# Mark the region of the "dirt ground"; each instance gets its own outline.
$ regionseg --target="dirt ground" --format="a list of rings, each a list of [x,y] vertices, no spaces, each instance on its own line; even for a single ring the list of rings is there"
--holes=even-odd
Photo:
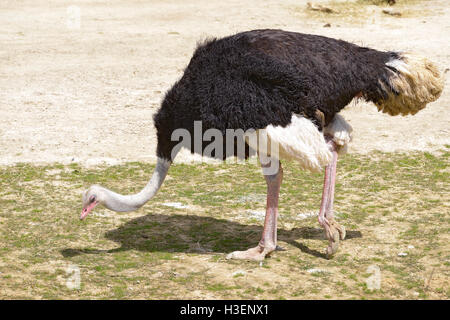
[[[130,161],[153,161],[155,152],[155,132],[151,118],[164,94],[181,74],[189,60],[198,40],[213,36],[223,36],[246,30],[260,28],[275,28],[334,37],[383,50],[410,50],[424,55],[435,61],[443,71],[450,66],[450,6],[447,0],[426,1],[414,5],[423,7],[424,14],[397,18],[382,14],[379,7],[367,6],[363,15],[338,20],[330,16],[312,17],[305,9],[307,0],[271,1],[183,1],[29,1],[1,1],[0,6],[0,130],[0,165],[22,162],[43,163],[55,162],[91,164]],[[415,116],[393,117],[378,113],[373,105],[361,103],[349,105],[342,113],[354,128],[355,137],[350,152],[365,153],[372,151],[419,150],[433,151],[445,144],[450,144],[450,114],[447,110],[450,102],[450,94],[447,87],[440,99]],[[80,28],[74,22],[71,4],[80,9]],[[177,160],[188,159],[186,153]],[[324,27],[324,23],[330,23],[332,27]]]

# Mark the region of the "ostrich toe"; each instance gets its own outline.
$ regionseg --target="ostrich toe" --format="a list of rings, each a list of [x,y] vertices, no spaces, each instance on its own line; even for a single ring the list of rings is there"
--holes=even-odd
[[[331,219],[327,221],[325,228],[325,233],[329,241],[329,244],[326,250],[326,254],[327,258],[331,258],[337,251],[339,247],[339,244],[340,240],[344,240],[346,235],[346,233],[345,228],[337,223],[334,219]]]
[[[276,246],[264,247],[263,247],[259,245],[257,246],[244,251],[235,251],[227,255],[227,259],[249,260],[254,261],[263,261],[266,256],[270,255],[273,251],[277,250]]]

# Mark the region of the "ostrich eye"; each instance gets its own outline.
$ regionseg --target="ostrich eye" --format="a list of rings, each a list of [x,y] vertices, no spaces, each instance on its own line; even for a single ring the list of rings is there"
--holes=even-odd
[[[91,203],[95,201],[96,199],[96,198],[93,194],[91,197],[90,195],[89,202]]]

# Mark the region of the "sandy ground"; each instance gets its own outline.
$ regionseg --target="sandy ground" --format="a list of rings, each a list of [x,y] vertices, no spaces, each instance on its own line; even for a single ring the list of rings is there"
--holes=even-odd
[[[281,1],[215,1],[211,0],[181,1],[42,1],[3,1],[0,7],[0,165],[27,162],[41,163],[78,161],[85,164],[110,163],[125,161],[153,161],[155,152],[155,134],[152,118],[164,93],[181,74],[189,60],[198,40],[211,36],[223,36],[241,31],[258,28],[278,28],[339,38],[383,50],[411,50],[427,56],[436,62],[442,70],[450,67],[450,3],[446,0],[426,1],[422,5],[431,15],[402,18],[382,16],[377,7],[369,7],[366,16],[354,21],[338,22],[312,18],[303,10],[307,0]],[[413,117],[391,117],[378,113],[373,105],[361,103],[347,107],[342,113],[354,128],[355,137],[349,151],[366,153],[376,149],[385,151],[406,150],[438,150],[445,144],[450,144],[450,114],[448,110],[450,95],[448,86],[439,100]],[[80,12],[80,29],[74,16],[69,5],[76,5]],[[323,28],[325,22],[331,22],[331,28]]]

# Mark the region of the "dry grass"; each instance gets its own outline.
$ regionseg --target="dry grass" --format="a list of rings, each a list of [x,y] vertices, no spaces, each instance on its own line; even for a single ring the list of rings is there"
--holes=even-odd
[[[2,207],[0,214],[0,298],[51,299],[81,298],[96,299],[112,298],[135,299],[228,298],[265,299],[380,299],[449,298],[449,171],[450,154],[448,148],[437,156],[427,153],[394,154],[376,153],[371,156],[348,156],[340,161],[336,200],[337,219],[347,227],[348,235],[334,259],[326,260],[323,255],[326,241],[315,217],[302,214],[317,210],[320,200],[322,176],[302,172],[294,163],[285,164],[285,177],[281,192],[279,234],[280,245],[288,250],[276,252],[261,265],[250,262],[224,260],[227,252],[255,245],[259,239],[262,223],[261,217],[253,213],[264,210],[265,182],[255,164],[191,165],[173,165],[160,193],[138,212],[118,214],[99,208],[84,221],[78,221],[81,191],[92,183],[101,183],[123,193],[134,192],[144,185],[154,166],[142,163],[87,169],[74,164],[70,166],[57,165],[43,166],[18,165],[0,168],[0,200]],[[69,265],[80,269],[81,285],[79,289],[70,289],[65,285],[70,278]],[[367,281],[372,275],[373,268],[379,268],[381,275],[381,290],[368,290]],[[180,202],[189,208],[179,209],[164,205],[170,202]]]
[[[335,0],[331,0],[325,3],[321,3],[322,6],[331,9],[331,12],[317,11],[312,11],[304,6],[298,6],[294,8],[294,11],[305,15],[309,18],[323,20],[330,22],[346,24],[350,25],[372,23],[376,20],[380,20],[388,24],[391,19],[402,19],[416,17],[423,17],[439,13],[430,9],[428,2],[421,0],[397,0],[396,4],[391,6],[384,0],[347,0],[343,1]],[[387,15],[383,13],[385,8],[402,14],[398,16],[392,15]]]

